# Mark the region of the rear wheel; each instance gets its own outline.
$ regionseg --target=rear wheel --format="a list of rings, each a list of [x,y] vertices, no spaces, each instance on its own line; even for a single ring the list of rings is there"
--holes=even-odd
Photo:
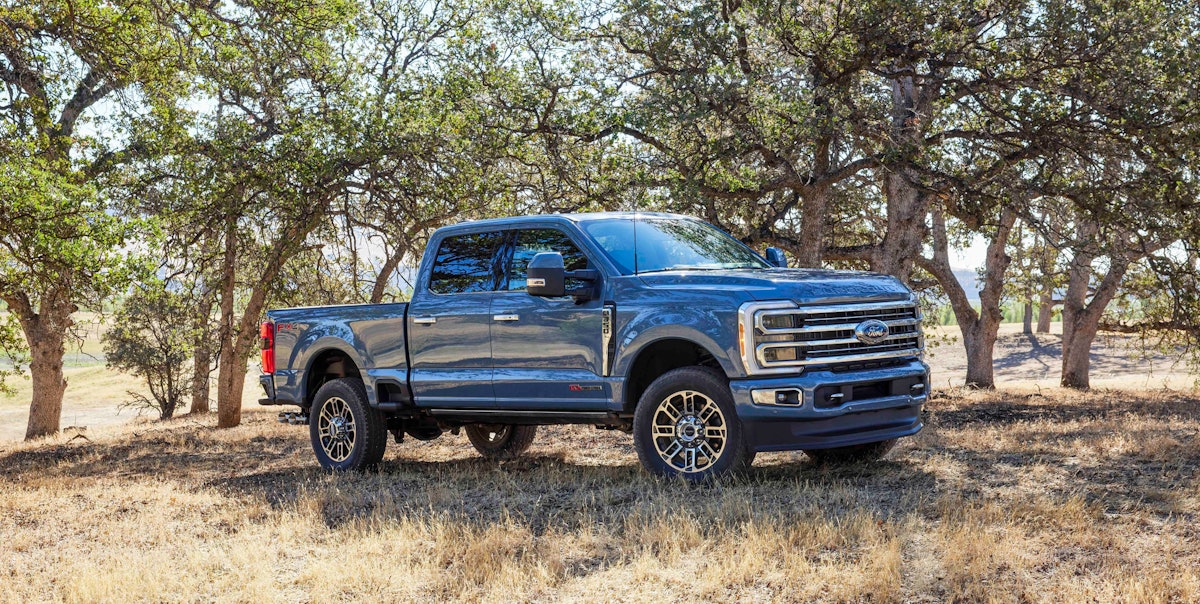
[[[634,418],[634,441],[639,458],[645,468],[655,474],[668,477],[680,476],[693,481],[704,481],[720,475],[745,471],[751,465],[754,455],[747,448],[740,421],[737,416],[727,380],[715,371],[702,367],[685,367],[667,372],[654,381],[641,397]]]
[[[533,425],[491,424],[475,424],[464,427],[468,438],[476,450],[485,458],[496,460],[508,460],[518,457],[530,447],[536,434],[537,426]]]
[[[329,381],[321,386],[314,398],[309,421],[310,437],[317,460],[324,469],[331,471],[365,470],[376,466],[382,459],[385,451],[387,434],[386,423],[381,413],[368,404],[365,388],[361,380],[350,378],[342,378]]]
[[[873,443],[826,449],[804,450],[811,459],[820,463],[843,464],[865,463],[878,460],[885,456],[896,444],[896,439],[882,441]]]

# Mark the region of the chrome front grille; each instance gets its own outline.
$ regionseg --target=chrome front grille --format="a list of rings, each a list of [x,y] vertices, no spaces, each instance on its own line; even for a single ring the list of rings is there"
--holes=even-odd
[[[913,300],[893,302],[800,307],[790,303],[752,303],[743,308],[743,357],[751,370],[761,373],[776,373],[816,365],[833,365],[921,356],[924,342],[920,327],[920,311]],[[865,341],[856,335],[856,329],[873,319],[887,326],[887,336],[878,341]]]

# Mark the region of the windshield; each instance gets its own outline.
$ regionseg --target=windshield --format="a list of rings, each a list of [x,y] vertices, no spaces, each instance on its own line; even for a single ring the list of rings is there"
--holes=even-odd
[[[606,219],[584,222],[582,227],[603,249],[614,263],[627,275],[672,270],[707,270],[745,268],[764,269],[770,267],[763,259],[743,244],[713,226],[697,220],[655,217],[633,219],[627,218]]]

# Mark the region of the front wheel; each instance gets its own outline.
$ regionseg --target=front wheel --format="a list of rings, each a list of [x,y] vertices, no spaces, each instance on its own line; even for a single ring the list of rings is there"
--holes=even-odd
[[[518,457],[530,447],[535,437],[537,427],[533,425],[491,424],[475,424],[466,426],[465,430],[469,440],[477,451],[485,458],[496,460],[509,460]]]
[[[873,443],[826,449],[808,450],[804,451],[810,458],[819,463],[840,464],[848,464],[861,463],[879,460],[891,450],[896,444],[896,438]]]
[[[686,367],[667,372],[654,381],[641,396],[634,417],[634,440],[639,459],[645,468],[655,474],[667,477],[681,476],[690,481],[705,481],[717,476],[742,472],[749,468],[755,455],[748,450],[726,378],[715,371],[704,367]]]
[[[309,422],[312,445],[318,461],[324,469],[335,472],[364,470],[376,466],[382,459],[385,451],[387,434],[386,423],[381,413],[368,405],[365,387],[360,379],[342,378],[329,381],[322,385],[314,397]]]

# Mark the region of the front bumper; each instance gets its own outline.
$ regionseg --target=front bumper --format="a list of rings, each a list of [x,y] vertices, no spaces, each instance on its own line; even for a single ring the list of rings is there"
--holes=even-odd
[[[797,376],[731,380],[730,387],[749,445],[756,451],[772,451],[832,448],[877,442],[912,435],[922,429],[921,411],[929,393],[929,366],[915,359],[907,364],[884,368],[841,373],[824,370],[813,370]],[[785,405],[756,404],[752,393],[756,391],[797,391],[797,404]],[[846,394],[844,403],[830,402],[828,395],[832,392]],[[854,399],[855,391],[883,395]],[[897,384],[904,386],[902,393],[896,390]],[[818,392],[823,396],[820,402],[816,400]]]

